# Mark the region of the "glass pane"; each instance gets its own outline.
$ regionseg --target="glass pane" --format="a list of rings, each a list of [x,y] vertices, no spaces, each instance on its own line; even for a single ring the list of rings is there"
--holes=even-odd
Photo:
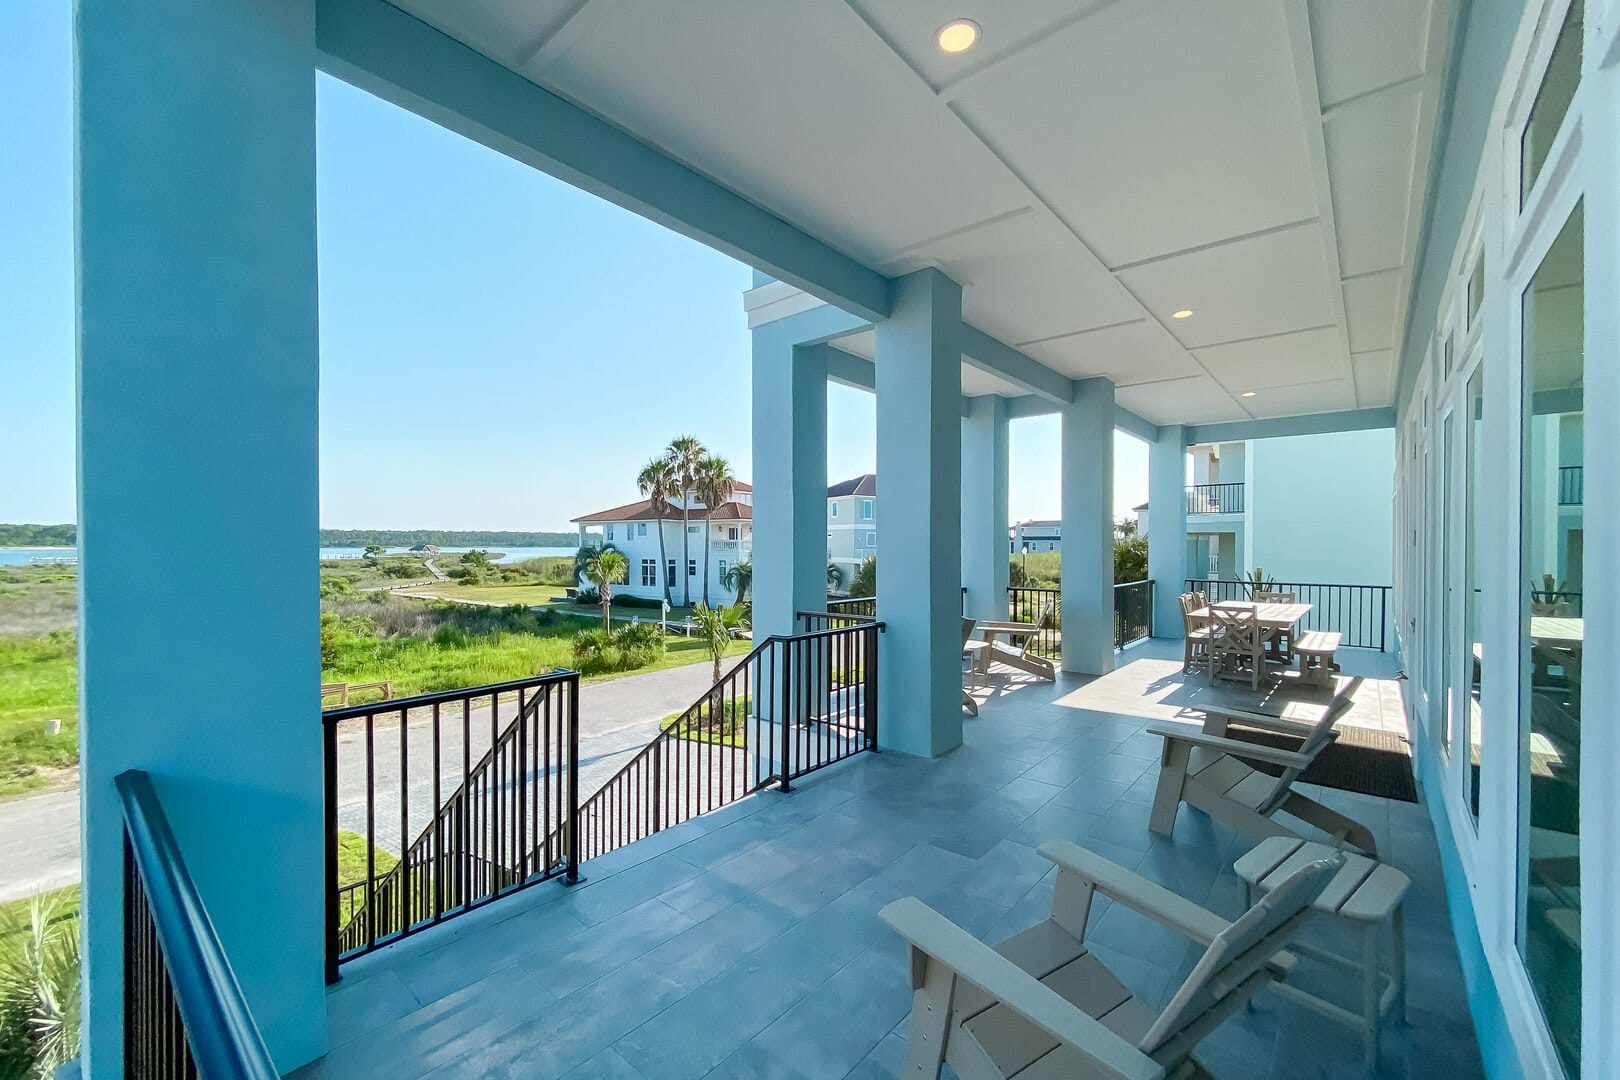
[[[1568,10],[1521,138],[1521,205],[1536,181],[1576,91],[1580,78],[1583,23],[1583,0],[1573,0]]]
[[[1441,485],[1442,497],[1439,516],[1442,594],[1442,641],[1446,642],[1448,651],[1454,638],[1455,615],[1452,599],[1457,593],[1456,568],[1451,552],[1451,538],[1453,534],[1454,496],[1453,465],[1455,438],[1455,414],[1448,414],[1445,419]],[[1440,741],[1443,750],[1449,753],[1452,741],[1457,704],[1453,700],[1453,665],[1442,661],[1440,702],[1442,717]]]
[[[1583,468],[1584,275],[1582,206],[1578,205],[1541,262],[1523,298],[1523,383],[1526,393],[1522,452],[1524,468],[1521,553],[1525,590],[1521,603],[1520,635],[1522,660],[1521,729],[1526,732],[1520,767],[1528,772],[1528,806],[1522,808],[1526,861],[1519,869],[1520,948],[1558,1049],[1572,1075],[1580,1073],[1581,883],[1579,856],[1579,767],[1581,720],[1583,505],[1577,500]]]
[[[1482,387],[1483,364],[1477,366],[1467,384],[1465,405],[1467,430],[1466,473],[1464,480],[1464,503],[1466,518],[1464,537],[1465,583],[1463,628],[1464,668],[1468,673],[1465,696],[1459,703],[1465,720],[1469,758],[1464,772],[1466,802],[1477,823],[1479,809],[1481,724],[1482,604],[1484,579],[1479,552],[1484,527],[1483,443],[1484,439]]]
[[[1466,308],[1466,324],[1470,329],[1474,327],[1482,304],[1484,283],[1483,262],[1483,252],[1477,255],[1467,283]]]

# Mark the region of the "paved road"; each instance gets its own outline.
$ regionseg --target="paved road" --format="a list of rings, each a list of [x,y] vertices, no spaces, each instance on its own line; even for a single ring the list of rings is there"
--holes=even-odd
[[[710,685],[711,667],[705,662],[583,686],[580,693],[582,791],[593,792],[656,734],[659,720],[690,705]],[[0,902],[79,880],[79,811],[78,790],[56,792],[0,803]],[[383,845],[397,850],[399,829],[399,778],[398,727],[379,729],[375,739],[376,783],[379,791],[377,837]],[[367,782],[363,751],[364,732],[351,732],[339,738],[339,820],[344,827],[364,830],[364,798]],[[407,826],[414,834],[428,819],[433,785],[430,774],[409,786]],[[407,762],[414,777],[418,765],[431,760],[431,721],[410,724],[407,736]],[[446,796],[460,774],[460,730],[441,737],[441,772]],[[488,748],[488,711],[475,709],[471,718],[473,760]]]

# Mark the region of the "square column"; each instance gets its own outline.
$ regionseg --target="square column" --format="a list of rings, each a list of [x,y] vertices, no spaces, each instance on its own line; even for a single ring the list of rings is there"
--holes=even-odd
[[[791,634],[798,630],[796,611],[825,610],[827,546],[827,383],[826,346],[799,346],[779,328],[768,325],[754,331],[752,391],[754,513],[753,517],[753,628],[756,642],[774,634]]]
[[[313,0],[168,0],[160,4],[80,0],[75,23],[81,768],[84,927],[84,1076],[122,1076],[123,824],[113,778],[132,768],[150,773],[191,873],[278,1069],[291,1071],[326,1048],[323,755],[318,699],[318,330],[316,224],[315,6]],[[205,574],[173,555],[176,542],[210,561]],[[239,633],[220,633],[225,612],[238,619]]]
[[[1006,399],[994,394],[969,399],[969,413],[962,419],[961,542],[962,553],[961,584],[966,590],[963,614],[978,620],[1005,620],[1008,616],[1009,541],[1008,536],[1008,415]]]
[[[909,753],[935,757],[960,745],[962,737],[960,636],[961,512],[961,289],[938,270],[919,271],[893,281],[891,317],[876,324],[877,458],[883,501],[884,538],[879,560],[878,616],[888,624],[880,646],[880,744]]]
[[[1115,399],[1114,385],[1109,379],[1097,378],[1076,381],[1074,401],[1061,411],[1061,501],[1062,505],[1061,570],[1062,618],[1062,668],[1066,673],[1103,674],[1114,669],[1113,508],[1113,442]]]
[[[1159,427],[1158,440],[1149,447],[1148,550],[1148,576],[1154,580],[1154,636],[1179,639],[1184,636],[1184,627],[1178,599],[1187,580],[1186,491],[1186,467],[1185,428],[1180,425]]]

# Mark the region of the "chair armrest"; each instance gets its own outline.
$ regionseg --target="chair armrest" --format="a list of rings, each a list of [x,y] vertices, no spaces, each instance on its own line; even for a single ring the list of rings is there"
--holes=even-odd
[[[1161,1080],[1165,1070],[1145,1054],[1004,957],[912,896],[889,903],[880,912],[880,918],[916,948],[1056,1039],[1090,1057],[1107,1075],[1125,1080]]]
[[[1160,736],[1166,739],[1220,751],[1242,759],[1260,761],[1288,768],[1304,768],[1310,765],[1314,758],[1294,752],[1208,734],[1190,729],[1153,725],[1147,728],[1147,734]]]
[[[1314,728],[1312,724],[1268,714],[1255,713],[1240,709],[1212,705],[1203,707],[1189,706],[1210,715],[1218,716],[1237,721],[1249,726],[1282,734],[1296,735],[1302,738],[1308,736]]]
[[[1227,920],[1181,896],[1081,846],[1065,840],[1053,840],[1040,845],[1038,853],[1058,866],[1061,871],[1074,873],[1104,894],[1203,945],[1207,945],[1230,924]]]

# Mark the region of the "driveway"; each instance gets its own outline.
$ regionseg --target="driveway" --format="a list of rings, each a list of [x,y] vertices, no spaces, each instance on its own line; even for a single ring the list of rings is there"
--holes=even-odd
[[[690,705],[710,686],[711,668],[707,661],[583,686],[580,691],[580,725],[581,788],[585,794],[593,793],[657,733],[659,720]],[[79,793],[75,788],[0,803],[0,903],[79,881]],[[378,793],[377,840],[397,851],[399,828],[399,781],[398,728],[378,729],[373,760]],[[364,829],[367,780],[363,751],[364,734],[355,732],[339,738],[339,814],[342,827]],[[407,826],[413,833],[427,821],[433,804],[431,777],[410,784]],[[430,722],[412,723],[407,732],[407,754],[416,764],[429,760],[432,740]],[[475,709],[472,718],[472,753],[475,760],[488,746],[488,712]],[[442,775],[460,777],[459,738],[453,752],[441,752]]]

